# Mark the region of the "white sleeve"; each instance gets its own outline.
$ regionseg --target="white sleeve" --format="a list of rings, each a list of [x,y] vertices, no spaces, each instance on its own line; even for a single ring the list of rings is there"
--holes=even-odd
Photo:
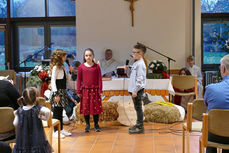
[[[51,89],[53,92],[57,91],[56,83],[57,73],[57,68],[55,65],[52,70],[51,81]]]
[[[42,120],[43,120],[47,121],[50,117],[50,115],[51,111],[46,107],[41,107],[40,112],[38,117]]]
[[[18,124],[18,115],[16,115],[17,110],[14,112],[15,116],[13,123],[14,126],[17,126]]]

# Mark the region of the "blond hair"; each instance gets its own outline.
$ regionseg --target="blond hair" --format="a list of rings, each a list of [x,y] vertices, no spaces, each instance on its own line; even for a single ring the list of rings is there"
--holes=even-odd
[[[195,58],[195,57],[191,55],[187,57],[187,62],[189,60],[193,60],[194,62]]]
[[[61,68],[64,66],[63,63],[62,59],[65,55],[66,57],[66,51],[65,51],[61,49],[57,49],[55,50],[54,50],[51,56],[50,69],[50,74],[52,74],[52,70],[54,66],[58,66],[56,67]]]

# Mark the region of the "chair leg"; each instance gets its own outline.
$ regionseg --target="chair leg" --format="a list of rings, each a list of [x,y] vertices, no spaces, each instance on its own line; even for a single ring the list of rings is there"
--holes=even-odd
[[[199,153],[203,153],[201,151],[201,140],[199,138]]]
[[[45,134],[50,145],[51,147],[52,145],[52,138],[53,132],[53,128],[49,127],[51,128],[44,128]]]
[[[185,153],[185,129],[183,128],[182,142],[182,153]]]
[[[204,147],[201,141],[200,146],[200,153],[204,153]]]
[[[48,132],[49,132],[48,136],[49,134],[49,142],[52,147],[52,143],[53,133],[53,129],[54,131],[53,127],[51,128],[50,128]]]
[[[58,153],[60,153],[60,136],[61,126],[59,121],[58,128]]]
[[[187,153],[190,153],[190,133],[191,132],[187,131],[187,137],[186,135],[187,139]]]

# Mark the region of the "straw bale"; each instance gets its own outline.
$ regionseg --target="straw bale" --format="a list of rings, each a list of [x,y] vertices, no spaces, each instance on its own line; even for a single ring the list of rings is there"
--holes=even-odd
[[[102,121],[116,121],[118,117],[117,106],[118,108],[118,102],[111,102],[107,101],[109,102],[103,102],[102,105],[104,113],[99,115],[99,119],[100,123]],[[84,117],[84,115],[83,114],[79,114],[80,107],[79,103],[76,110],[77,118],[78,122],[82,123],[85,122]],[[93,117],[94,116],[90,115],[90,122],[93,122]]]
[[[145,112],[144,110],[145,121],[151,122],[162,123],[173,123],[179,121],[180,117],[180,113],[178,109],[174,106],[161,105],[156,103],[151,103],[146,105],[145,106]]]

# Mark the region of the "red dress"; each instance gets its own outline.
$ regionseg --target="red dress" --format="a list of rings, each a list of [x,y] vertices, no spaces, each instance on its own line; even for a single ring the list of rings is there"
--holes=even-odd
[[[80,114],[89,115],[94,115],[103,113],[101,98],[100,94],[102,93],[102,81],[101,72],[100,68],[98,64],[94,64],[92,67],[88,67],[83,64],[82,64],[78,67],[77,78],[77,93],[82,95],[81,99],[80,108]]]

